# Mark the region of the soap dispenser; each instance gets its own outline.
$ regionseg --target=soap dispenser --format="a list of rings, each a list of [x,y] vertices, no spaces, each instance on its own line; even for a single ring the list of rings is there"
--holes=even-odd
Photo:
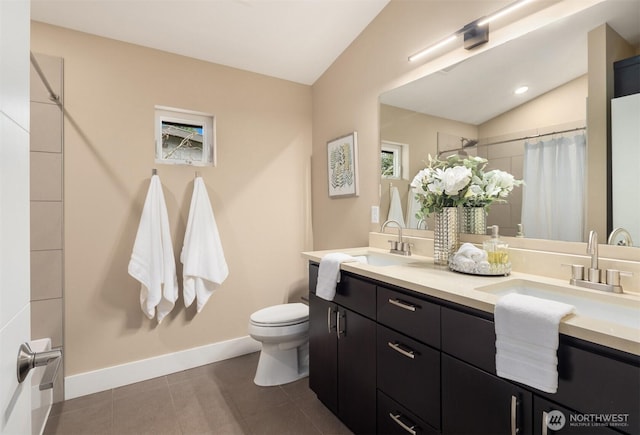
[[[487,240],[483,242],[483,249],[488,253],[488,261],[493,268],[496,265],[505,265],[509,264],[508,251],[508,244],[503,241],[499,238],[499,229],[498,225],[493,225],[486,228],[491,230],[491,239]]]

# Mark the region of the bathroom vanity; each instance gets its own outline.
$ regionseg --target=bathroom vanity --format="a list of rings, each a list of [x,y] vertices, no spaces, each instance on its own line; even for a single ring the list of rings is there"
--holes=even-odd
[[[513,278],[490,278],[459,275],[425,262],[400,266],[380,267],[350,263],[343,264],[335,299],[329,302],[314,295],[320,254],[306,253],[309,265],[310,333],[310,387],[322,402],[356,433],[539,434],[555,433],[548,421],[560,424],[558,410],[565,419],[560,433],[640,433],[640,358],[638,334],[624,337],[613,329],[609,338],[603,333],[579,334],[580,327],[571,328],[562,323],[558,355],[558,393],[550,394],[497,377],[495,367],[495,336],[493,320],[493,296],[468,289]]]

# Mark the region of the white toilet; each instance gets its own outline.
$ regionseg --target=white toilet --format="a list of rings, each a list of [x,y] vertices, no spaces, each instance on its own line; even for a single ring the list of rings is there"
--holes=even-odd
[[[262,349],[254,381],[257,386],[274,386],[288,383],[308,376],[308,351],[309,307],[302,303],[290,303],[268,307],[255,312],[250,316],[249,333],[252,338],[262,343]]]

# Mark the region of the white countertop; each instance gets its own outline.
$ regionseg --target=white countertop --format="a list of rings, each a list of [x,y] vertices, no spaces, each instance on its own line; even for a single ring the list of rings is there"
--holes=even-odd
[[[640,297],[634,294],[611,294],[569,285],[568,281],[515,272],[508,276],[492,277],[467,275],[451,271],[445,266],[437,266],[430,257],[411,255],[411,263],[401,265],[377,266],[356,262],[342,263],[341,269],[349,272],[430,296],[487,312],[493,313],[498,296],[478,289],[495,284],[499,284],[511,280],[525,280],[565,288],[570,292],[577,292],[591,299],[596,303],[601,299],[628,307],[637,308],[640,317]],[[563,334],[623,351],[640,356],[640,329],[575,314],[563,318],[558,331]],[[388,250],[370,247],[306,252],[301,254],[308,260],[319,262],[326,253],[340,252],[352,255],[363,255],[368,252],[388,254]]]

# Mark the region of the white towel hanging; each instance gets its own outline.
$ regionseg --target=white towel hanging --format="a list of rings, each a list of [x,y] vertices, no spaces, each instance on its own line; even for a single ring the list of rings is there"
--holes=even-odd
[[[400,195],[397,187],[393,186],[390,189],[390,205],[388,213],[388,219],[397,221],[401,227],[405,228],[405,222],[402,208],[400,199]]]
[[[191,202],[184,242],[181,254],[181,261],[183,265],[183,285],[184,303],[188,307],[197,299],[197,312],[200,312],[212,294],[224,281],[227,277],[229,272],[215,219],[205,185],[201,177],[196,177],[194,181],[194,189]]]
[[[155,316],[157,307],[157,320],[159,324],[172,309],[178,296],[178,288],[175,261],[166,206],[161,183],[158,175],[153,175],[145,201],[130,261],[128,267],[128,273],[141,283],[140,298],[141,309],[150,320]]]
[[[573,306],[564,303],[513,293],[501,297],[497,302],[495,308],[496,356],[496,371],[498,376],[528,385],[548,393],[556,393],[558,381],[557,364],[557,351],[559,343],[559,324],[562,318],[575,310]]]

